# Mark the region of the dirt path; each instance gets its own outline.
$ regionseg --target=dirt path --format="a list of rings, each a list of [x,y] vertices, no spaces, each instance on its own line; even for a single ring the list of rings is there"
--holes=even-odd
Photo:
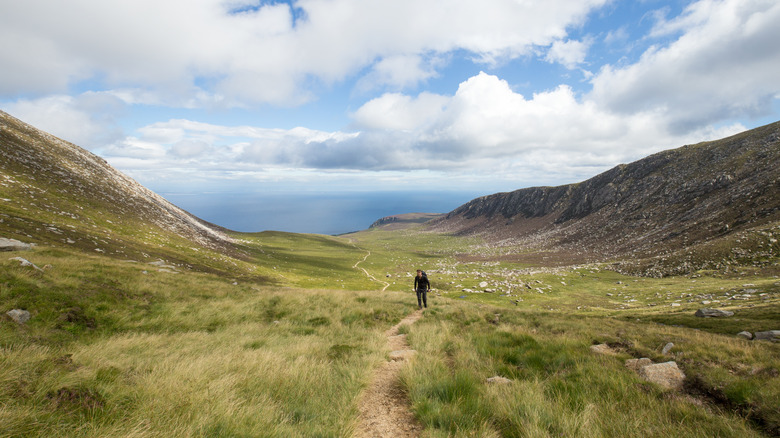
[[[359,408],[360,414],[360,423],[356,429],[355,438],[393,437],[418,437],[423,428],[415,419],[409,408],[409,401],[401,386],[399,379],[399,374],[404,361],[414,356],[417,352],[411,349],[407,343],[405,334],[398,334],[398,330],[401,325],[411,325],[422,317],[422,311],[418,310],[405,318],[386,332],[390,349],[390,360],[382,365],[376,372],[371,383],[362,396]]]
[[[373,275],[370,274],[367,270],[363,268],[358,266],[358,265],[366,260],[371,255],[371,251],[367,251],[367,253],[362,260],[361,260],[357,262],[353,266],[353,268],[357,269],[361,269],[367,277],[376,282],[384,284],[384,287],[380,290],[385,291],[390,285],[390,283],[376,279]]]

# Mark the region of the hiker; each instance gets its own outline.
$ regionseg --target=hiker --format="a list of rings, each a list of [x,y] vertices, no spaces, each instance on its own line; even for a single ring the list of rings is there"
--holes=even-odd
[[[414,281],[414,288],[417,294],[418,306],[421,309],[424,305],[427,309],[427,293],[430,289],[430,284],[426,274],[422,270],[418,269],[417,274]]]

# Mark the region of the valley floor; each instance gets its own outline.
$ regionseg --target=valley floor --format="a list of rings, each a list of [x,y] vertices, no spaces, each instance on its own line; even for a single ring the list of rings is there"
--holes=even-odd
[[[150,437],[167,436],[360,436],[372,421],[369,407],[384,404],[371,398],[378,375],[388,371],[391,394],[405,401],[409,436],[729,437],[771,436],[780,434],[780,343],[739,338],[736,333],[780,330],[780,281],[770,273],[748,267],[736,275],[702,274],[658,279],[625,276],[594,265],[553,269],[494,260],[458,261],[473,242],[437,235],[397,232],[353,234],[350,239],[279,234],[244,237],[247,252],[263,275],[247,275],[237,268],[234,276],[200,272],[178,265],[125,260],[46,246],[0,258],[0,436]],[[685,375],[682,386],[671,389],[649,382],[625,364],[641,357],[656,363],[674,362]],[[416,268],[426,269],[434,287],[428,308],[416,322],[404,318],[417,314],[411,274]],[[733,311],[731,318],[699,318],[693,315],[701,307]],[[14,308],[29,311],[32,319],[20,325],[5,314]],[[411,243],[425,239],[430,251],[419,253]],[[41,269],[34,269],[10,258],[19,254]],[[605,343],[610,354],[596,354],[590,347]],[[391,361],[398,353],[407,360]]]

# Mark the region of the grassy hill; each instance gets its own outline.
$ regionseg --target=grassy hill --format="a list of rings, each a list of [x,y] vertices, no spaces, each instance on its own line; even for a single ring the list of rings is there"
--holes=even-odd
[[[0,436],[150,437],[169,436],[344,437],[356,431],[360,396],[389,353],[384,332],[416,308],[411,276],[416,268],[426,269],[434,287],[423,319],[402,329],[418,356],[402,365],[400,385],[426,436],[605,436],[754,437],[780,435],[780,343],[749,341],[735,335],[741,331],[780,330],[780,282],[772,271],[779,263],[775,252],[760,264],[736,262],[727,270],[706,270],[662,278],[636,277],[616,272],[611,265],[556,263],[554,254],[532,251],[508,253],[480,236],[465,237],[433,232],[414,222],[401,229],[376,228],[339,237],[271,232],[252,234],[229,232],[196,219],[126,181],[109,190],[107,181],[124,181],[96,157],[5,118],[0,126],[0,235],[36,244],[30,251],[0,252]],[[675,361],[686,377],[682,388],[669,390],[648,382],[625,366],[625,360],[645,357],[657,362]],[[701,306],[733,311],[733,317],[704,319],[692,316]],[[14,308],[30,312],[31,320],[19,325],[6,313]],[[595,354],[591,345],[608,344],[611,354]],[[506,384],[487,383],[494,375],[510,379]],[[17,257],[36,265],[25,267]]]

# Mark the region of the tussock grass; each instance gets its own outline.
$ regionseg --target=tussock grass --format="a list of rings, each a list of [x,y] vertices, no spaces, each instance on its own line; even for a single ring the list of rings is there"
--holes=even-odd
[[[163,273],[145,264],[123,262],[100,256],[83,257],[41,249],[25,254],[38,265],[53,264],[42,273],[1,261],[0,300],[6,308],[27,308],[34,316],[24,327],[7,320],[0,321],[0,436],[82,436],[86,437],[135,436],[349,436],[357,419],[357,399],[375,367],[386,359],[385,331],[413,309],[413,300],[395,293],[356,292],[260,286],[197,272]]]
[[[643,350],[656,359],[663,359],[654,347],[659,334],[682,336],[683,329],[625,322],[613,319],[601,326],[592,319],[552,314],[544,314],[450,301],[441,304],[410,329],[409,343],[420,352],[413,367],[403,368],[402,378],[412,400],[415,412],[426,426],[429,436],[573,436],[698,436],[761,436],[753,424],[722,406],[690,397],[686,392],[670,393],[643,381],[622,364],[636,350]],[[765,364],[770,369],[777,366],[777,351],[735,344],[734,340],[696,331],[694,336],[680,347],[686,353],[678,358],[689,375],[707,379],[718,375],[721,364],[734,364],[747,351],[752,356],[748,362]],[[591,353],[588,346],[608,339],[632,346],[616,356],[602,356]],[[773,396],[756,403],[769,415],[778,392],[772,388]],[[496,375],[512,379],[508,385],[488,384],[485,379]],[[500,324],[491,323],[495,312],[501,312]],[[704,369],[689,365],[693,362],[709,364]],[[711,353],[713,348],[724,353]]]

